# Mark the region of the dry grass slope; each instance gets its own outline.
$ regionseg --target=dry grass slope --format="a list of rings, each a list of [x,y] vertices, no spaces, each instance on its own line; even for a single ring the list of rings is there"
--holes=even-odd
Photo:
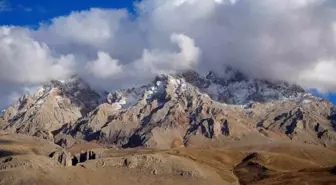
[[[46,155],[43,155],[58,147],[51,143],[26,136],[1,134],[0,138],[2,151],[8,151],[7,155],[0,156],[0,185],[61,184],[75,184],[94,185],[98,183],[104,185],[112,184],[125,185],[141,184],[182,185],[220,185],[225,184],[240,185],[273,185],[308,184],[317,185],[332,184],[336,182],[335,168],[336,164],[336,152],[322,147],[299,144],[277,143],[264,144],[234,145],[226,145],[227,149],[213,148],[203,148],[181,147],[180,139],[173,143],[177,148],[166,150],[161,150],[144,148],[126,149],[108,149],[98,148],[96,144],[81,144],[72,148],[74,152],[84,149],[101,152],[101,158],[87,161],[74,166],[64,167]]]

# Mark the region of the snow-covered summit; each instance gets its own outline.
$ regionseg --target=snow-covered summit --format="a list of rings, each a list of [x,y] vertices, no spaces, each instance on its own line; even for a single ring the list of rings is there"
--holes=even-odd
[[[116,143],[120,146],[127,146],[131,142],[132,146],[141,145],[146,143],[132,143],[134,138],[141,138],[140,141],[151,142],[150,138],[164,135],[160,130],[168,131],[183,137],[199,133],[209,138],[215,138],[220,135],[240,137],[241,132],[249,132],[253,130],[260,134],[255,128],[265,128],[288,135],[299,133],[305,128],[299,121],[306,118],[307,123],[320,123],[319,129],[313,131],[323,135],[325,130],[332,130],[330,119],[335,126],[334,108],[330,114],[331,106],[328,101],[321,100],[311,94],[307,93],[300,87],[283,82],[270,82],[266,80],[251,79],[236,71],[229,69],[220,74],[210,72],[206,75],[201,75],[193,70],[177,74],[164,74],[156,76],[152,82],[146,85],[120,90],[102,95],[93,89],[83,80],[77,76],[64,81],[53,81],[41,87],[35,94],[22,96],[16,106],[11,107],[4,112],[4,120],[8,123],[4,128],[8,130],[46,138],[52,138],[58,134],[68,134],[83,139],[95,139],[105,142]],[[307,112],[302,118],[302,112]],[[314,124],[306,127],[313,128]],[[274,123],[274,119],[279,121]],[[154,133],[160,131],[158,135]]]
[[[237,105],[247,104],[253,102],[263,102],[277,100],[290,99],[294,99],[300,96],[306,92],[303,89],[297,85],[291,85],[285,82],[271,82],[266,80],[252,79],[247,77],[238,71],[234,71],[231,69],[229,69],[225,71],[224,70],[223,74],[218,75],[213,72],[210,72],[204,77],[201,76],[194,71],[189,71],[181,75],[186,79],[186,81],[196,86],[203,92],[209,95],[213,99],[220,102],[230,104],[239,104]]]
[[[55,96],[56,101],[61,101],[65,97],[69,98],[74,105],[83,108],[84,115],[99,105],[106,102],[115,105],[120,109],[126,109],[132,107],[142,101],[143,102],[149,104],[156,99],[159,105],[163,103],[167,93],[172,97],[176,97],[181,96],[183,92],[190,90],[194,90],[202,94],[207,95],[214,100],[222,103],[238,105],[244,105],[256,102],[264,102],[277,100],[294,99],[300,99],[305,93],[303,89],[296,85],[291,85],[285,82],[271,82],[266,80],[250,79],[238,71],[236,71],[231,68],[227,68],[222,74],[218,74],[211,72],[204,76],[200,75],[195,71],[187,71],[177,74],[163,74],[156,76],[152,83],[138,87],[120,90],[110,93],[100,93],[92,89],[83,79],[76,75],[66,80],[62,81],[54,80],[49,83],[42,86],[32,95],[25,95],[20,98],[16,105],[17,109],[22,109],[28,101],[33,106],[39,106],[43,104],[46,98],[51,95]]]
[[[126,109],[131,107],[142,101],[147,104],[151,104],[152,100],[158,100],[159,104],[163,102],[165,97],[167,93],[167,88],[171,89],[175,93],[179,93],[183,91],[186,87],[186,82],[181,78],[177,78],[171,75],[166,74],[162,74],[157,76],[151,84],[141,86],[141,87],[119,90],[115,92],[108,94],[107,98],[107,102],[111,104],[115,105],[119,108],[122,108]]]
[[[263,102],[290,99],[298,99],[306,93],[302,88],[296,85],[292,85],[285,82],[271,82],[266,80],[250,79],[238,71],[229,68],[221,74],[217,74],[213,72],[209,72],[206,76],[202,76],[195,71],[188,71],[177,74],[162,74],[157,76],[151,84],[145,85],[140,87],[117,91],[108,96],[107,101],[112,104],[118,104],[122,108],[128,108],[136,104],[141,100],[146,99],[147,103],[156,98],[160,100],[160,95],[162,98],[168,89],[169,89],[171,96],[179,96],[180,94],[188,89],[197,89],[199,92],[207,95],[214,100],[222,103],[238,105],[244,105],[256,102]]]

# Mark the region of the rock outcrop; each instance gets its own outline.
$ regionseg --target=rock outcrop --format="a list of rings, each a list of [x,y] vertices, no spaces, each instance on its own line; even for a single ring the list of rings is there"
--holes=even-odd
[[[2,127],[4,129],[11,132],[20,133],[41,137],[47,139],[52,139],[55,134],[67,124],[74,124],[79,119],[85,116],[97,106],[101,103],[101,96],[96,92],[90,88],[88,84],[79,77],[75,76],[66,81],[54,81],[39,88],[35,94],[22,96],[17,103],[5,110],[3,117],[8,124]]]
[[[254,98],[247,101],[251,94],[255,94],[255,89],[245,86],[241,86],[247,93],[237,102],[249,102],[244,105],[233,105],[223,101],[216,101],[204,91],[208,85],[200,85],[213,83],[199,76],[190,78],[197,81],[189,83],[185,78],[169,75],[161,75],[156,78],[152,85],[143,86],[137,89],[131,89],[117,92],[119,98],[110,100],[112,104],[104,104],[99,106],[85,118],[81,120],[71,127],[64,130],[63,134],[69,134],[77,138],[88,140],[97,140],[103,143],[123,147],[131,147],[142,146],[158,148],[170,148],[175,138],[183,138],[183,142],[187,142],[190,136],[197,135],[212,139],[226,138],[236,140],[252,133],[271,139],[289,139],[301,142],[328,146],[335,142],[336,136],[330,120],[332,103],[307,93],[303,93],[301,88],[287,84],[270,86],[263,84],[265,89],[260,91],[269,94],[279,94],[275,96],[266,96],[262,102],[254,102]],[[313,128],[319,123],[319,131]],[[251,84],[248,80],[239,83]],[[264,81],[257,81],[261,84]]]
[[[57,150],[53,152],[49,155],[49,157],[59,162],[61,165],[66,166],[72,166],[75,162],[76,159],[71,155],[72,154],[62,149],[58,149],[60,150]]]
[[[283,82],[272,82],[264,80],[250,79],[237,71],[228,68],[225,74],[218,75],[211,72],[205,77],[193,71],[189,71],[174,75],[160,75],[150,84],[111,93],[104,97],[90,88],[84,81],[77,77],[65,82],[55,81],[39,90],[33,95],[26,95],[20,98],[17,104],[4,111],[4,120],[8,122],[4,128],[8,131],[27,134],[53,140],[62,147],[66,148],[71,147],[76,140],[96,141],[107,146],[114,146],[127,148],[141,146],[164,149],[171,148],[176,138],[182,138],[182,143],[187,144],[190,137],[197,135],[212,140],[239,140],[252,135],[265,139],[274,139],[293,140],[304,143],[327,146],[333,146],[336,142],[335,125],[335,109],[332,103],[305,92],[301,87]]]

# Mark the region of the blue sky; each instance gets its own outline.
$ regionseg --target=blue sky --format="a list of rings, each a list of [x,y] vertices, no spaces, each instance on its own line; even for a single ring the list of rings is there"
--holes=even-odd
[[[327,97],[329,99],[334,103],[336,103],[336,93],[332,93],[334,94],[328,94]]]
[[[23,26],[37,28],[39,23],[48,21],[51,19],[59,16],[68,15],[72,12],[75,11],[87,10],[91,8],[107,8],[105,9],[113,8],[111,9],[127,8],[131,13],[133,9],[134,0],[82,0],[80,1],[62,0],[0,0],[0,25],[8,25]],[[326,98],[336,103],[336,93],[322,94],[315,90],[312,90],[313,93],[319,96]]]
[[[47,21],[55,17],[63,15],[68,15],[70,12],[75,11],[86,10],[92,8],[112,8],[116,9],[121,8],[126,8],[132,11],[134,0],[82,0],[78,1],[64,0],[6,0],[5,4],[7,5],[6,9],[0,13],[0,25],[19,25],[36,26],[39,22],[43,21]]]
[[[336,93],[321,93],[316,90],[311,90],[311,92],[318,96],[328,99],[334,103],[336,103]]]

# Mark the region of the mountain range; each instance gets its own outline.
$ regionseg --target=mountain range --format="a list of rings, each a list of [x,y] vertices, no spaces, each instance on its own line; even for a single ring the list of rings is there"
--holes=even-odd
[[[122,89],[114,92],[98,91],[90,87],[88,83],[78,76],[74,76],[64,81],[55,80],[42,86],[33,94],[25,94],[14,104],[3,111],[3,115],[0,119],[0,130],[8,134],[32,136],[59,145],[57,159],[66,165],[72,162],[64,162],[64,158],[69,155],[64,150],[70,150],[79,146],[94,144],[95,147],[124,149],[141,148],[150,148],[158,150],[169,150],[182,147],[193,148],[226,148],[238,145],[253,146],[264,143],[277,145],[288,143],[318,147],[328,150],[336,148],[336,106],[327,100],[313,95],[297,85],[279,81],[271,81],[260,79],[252,79],[231,68],[227,68],[221,75],[210,71],[205,77],[194,71],[187,71],[176,74],[162,74],[155,77],[151,83],[127,89]]]

